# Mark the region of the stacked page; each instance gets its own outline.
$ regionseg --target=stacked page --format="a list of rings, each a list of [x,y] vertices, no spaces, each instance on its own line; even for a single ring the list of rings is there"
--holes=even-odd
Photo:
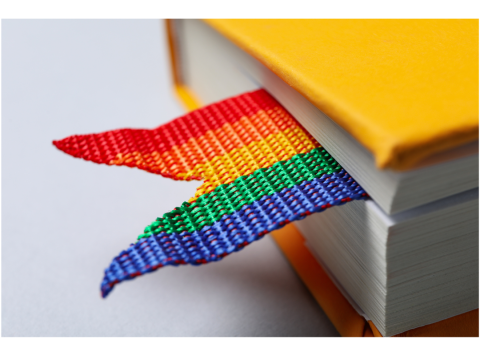
[[[420,326],[438,321],[478,308],[478,190],[476,189],[407,212],[389,216],[384,213],[373,200],[356,202],[315,215],[296,223],[297,228],[301,231],[314,255],[342,286],[347,295],[353,299],[384,336],[391,336]]]

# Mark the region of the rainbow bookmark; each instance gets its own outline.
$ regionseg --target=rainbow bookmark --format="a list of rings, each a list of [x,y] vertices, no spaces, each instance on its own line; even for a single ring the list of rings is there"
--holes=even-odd
[[[71,136],[53,143],[59,149],[73,156],[99,163],[134,167],[177,180],[203,180],[194,197],[147,226],[136,242],[116,256],[106,270],[101,286],[102,297],[106,297],[116,284],[156,270],[162,266],[188,264],[197,265],[219,260],[291,222],[336,205],[368,198],[367,194],[354,180],[278,102],[264,90],[260,89],[215,103],[189,113],[154,129],[120,129],[97,134]]]

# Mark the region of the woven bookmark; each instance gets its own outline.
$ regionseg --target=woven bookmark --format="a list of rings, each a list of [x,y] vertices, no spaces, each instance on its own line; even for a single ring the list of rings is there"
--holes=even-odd
[[[367,199],[367,194],[353,179],[290,114],[265,90],[261,89],[200,108],[155,129],[120,129],[97,134],[71,136],[53,143],[59,149],[73,156],[99,163],[134,167],[177,180],[203,180],[194,197],[150,224],[138,237],[138,241],[115,257],[106,271],[101,286],[102,297],[106,297],[117,283],[148,273],[167,265],[191,264],[196,265],[217,261],[290,222],[302,219],[311,214],[354,200]]]

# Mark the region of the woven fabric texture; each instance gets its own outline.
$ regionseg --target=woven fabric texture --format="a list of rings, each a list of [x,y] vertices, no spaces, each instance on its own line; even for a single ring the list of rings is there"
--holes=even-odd
[[[77,135],[53,142],[56,147],[73,156],[99,163],[135,167],[178,180],[203,180],[194,197],[147,226],[136,242],[117,256],[106,270],[101,286],[102,297],[107,296],[116,284],[153,271],[165,265],[200,264],[218,260],[292,221],[302,219],[310,214],[354,200],[367,199],[367,194],[353,179],[281,105],[264,90],[260,89],[201,108],[154,129],[122,129],[97,134]]]

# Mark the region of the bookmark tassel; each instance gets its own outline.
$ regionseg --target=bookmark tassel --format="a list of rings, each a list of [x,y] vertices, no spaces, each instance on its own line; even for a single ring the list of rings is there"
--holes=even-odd
[[[281,105],[264,90],[260,89],[201,108],[154,129],[120,129],[97,134],[71,136],[53,143],[59,149],[75,157],[103,164],[135,167],[176,180],[203,180],[194,197],[147,226],[136,242],[117,256],[106,270],[101,286],[102,297],[106,297],[116,284],[156,270],[162,266],[188,264],[197,265],[219,260],[284,225],[330,207],[368,198],[367,194],[353,179]]]

